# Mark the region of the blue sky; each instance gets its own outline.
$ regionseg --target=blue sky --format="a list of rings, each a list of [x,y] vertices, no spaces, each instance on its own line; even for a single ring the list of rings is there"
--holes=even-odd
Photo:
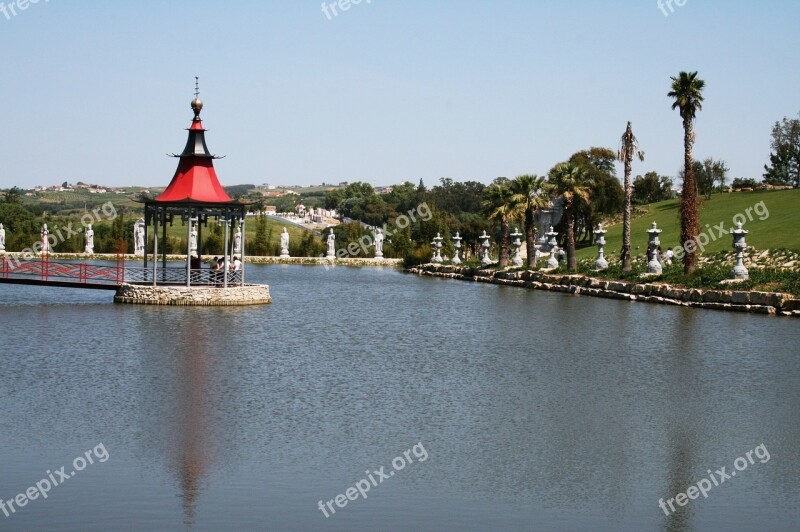
[[[164,154],[181,151],[192,115],[189,107],[196,74],[200,79],[209,148],[228,157],[215,164],[223,185],[243,183],[305,184],[361,180],[383,185],[409,180],[435,184],[440,177],[488,182],[496,177],[545,172],[574,152],[597,144],[615,149],[629,119],[647,157],[634,165],[634,175],[652,170],[675,177],[682,164],[682,121],[667,97],[671,77],[682,70],[697,70],[707,83],[705,107],[698,115],[695,155],[727,160],[732,176],[759,177],[768,158],[771,125],[800,111],[800,34],[795,30],[800,11],[798,2],[687,1],[665,17],[655,0],[581,1],[366,0],[328,19],[319,0],[213,2],[153,1],[120,2],[41,0],[7,18],[0,12],[0,47],[2,51],[0,188],[81,181],[111,185],[167,185],[177,162]]]

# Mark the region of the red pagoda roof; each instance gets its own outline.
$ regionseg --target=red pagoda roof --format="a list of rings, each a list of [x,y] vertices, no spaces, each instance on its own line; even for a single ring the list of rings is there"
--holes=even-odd
[[[207,158],[203,160],[193,160],[182,157],[171,183],[164,192],[155,198],[155,202],[188,202],[211,203],[228,203],[232,201],[219,182],[211,159]]]
[[[172,155],[180,158],[177,169],[169,185],[163,193],[156,197],[154,201],[160,203],[181,203],[190,202],[210,204],[233,202],[232,198],[228,195],[220,184],[213,165],[213,159],[217,158],[210,153],[206,145],[204,135],[205,131],[199,116],[203,105],[201,100],[196,97],[191,104],[195,117],[190,127],[186,146],[180,155]]]

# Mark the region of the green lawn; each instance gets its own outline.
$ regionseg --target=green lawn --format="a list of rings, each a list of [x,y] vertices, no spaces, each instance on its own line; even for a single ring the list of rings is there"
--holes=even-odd
[[[290,242],[298,242],[307,234],[306,230],[291,224],[287,224],[268,215],[267,220],[267,234],[270,236],[269,241],[270,245],[280,245],[280,235],[284,227],[286,227],[290,236]],[[247,217],[245,225],[245,241],[251,246],[255,237],[257,221],[257,217]],[[177,221],[172,227],[168,227],[168,236],[186,241],[187,237],[188,227]],[[208,227],[203,227],[203,239],[208,235],[214,222],[211,218],[208,223]],[[152,224],[148,230],[152,232]]]
[[[719,238],[719,231],[712,227],[722,223],[727,231],[734,226],[733,217],[739,213],[745,217],[744,228],[750,231],[746,239],[748,245],[756,249],[788,249],[800,251],[800,189],[784,191],[768,191],[714,194],[710,200],[703,200],[701,207],[701,230],[709,237],[709,243],[705,248],[705,254],[731,250],[732,238],[728,233]],[[679,200],[670,200],[645,206],[649,213],[633,219],[631,230],[632,251],[634,255],[644,255],[647,247],[648,236],[646,232],[654,220],[663,231],[660,236],[662,249],[679,246],[680,227],[678,213]],[[622,239],[622,222],[608,227],[606,251],[606,255],[619,255]],[[596,255],[596,246],[582,248],[578,252],[578,258],[588,258]]]

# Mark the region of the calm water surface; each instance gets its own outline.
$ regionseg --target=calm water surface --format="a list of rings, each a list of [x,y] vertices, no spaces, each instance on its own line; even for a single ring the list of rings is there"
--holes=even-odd
[[[109,459],[92,464],[8,517],[0,512],[0,530],[797,530],[800,522],[800,321],[623,302],[409,276],[387,269],[249,266],[249,279],[271,284],[275,303],[255,308],[166,308],[113,305],[110,293],[0,285],[0,498],[7,501],[63,466],[71,473],[74,459],[102,443]],[[770,454],[667,517],[658,505],[723,466],[732,471],[736,459],[763,443]],[[326,518],[317,502],[331,500],[380,467],[391,472],[393,459],[420,443],[428,459],[417,457],[400,471]]]

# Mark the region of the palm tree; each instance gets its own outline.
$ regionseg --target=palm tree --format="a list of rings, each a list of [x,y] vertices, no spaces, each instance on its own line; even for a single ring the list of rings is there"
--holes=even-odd
[[[514,216],[514,206],[511,200],[512,193],[507,180],[497,180],[485,189],[483,205],[485,213],[490,220],[499,223],[501,230],[501,236],[499,248],[499,257],[498,268],[505,268],[508,264],[510,255],[509,251],[510,243],[510,224],[511,220]]]
[[[692,147],[695,140],[695,134],[693,130],[693,122],[697,111],[702,109],[704,81],[697,77],[697,72],[680,72],[677,77],[671,77],[672,83],[668,96],[674,99],[672,110],[678,108],[683,121],[684,135],[684,179],[681,196],[680,214],[681,230],[680,240],[683,245],[695,239],[699,231],[699,220],[697,191],[693,163]],[[697,262],[696,247],[690,249],[685,249],[683,261],[685,274],[691,273],[695,270]]]
[[[575,202],[577,198],[589,202],[591,182],[588,178],[587,170],[576,164],[570,162],[557,165],[549,174],[549,192],[553,197],[563,197],[564,207],[564,215],[567,229],[566,240],[568,270],[573,271],[577,270],[577,262],[575,246]]]
[[[623,225],[623,243],[621,253],[621,258],[623,266],[623,271],[627,272],[631,270],[631,222],[632,194],[633,188],[631,180],[631,164],[635,153],[641,162],[644,160],[644,152],[639,149],[638,142],[632,131],[631,123],[629,120],[626,131],[622,136],[620,142],[620,147],[618,153],[618,159],[624,163],[624,202]]]
[[[515,217],[521,218],[524,224],[528,257],[528,268],[535,268],[536,220],[538,212],[550,204],[550,200],[544,193],[545,178],[527,174],[516,177],[510,184],[512,194],[510,200],[514,207]]]

